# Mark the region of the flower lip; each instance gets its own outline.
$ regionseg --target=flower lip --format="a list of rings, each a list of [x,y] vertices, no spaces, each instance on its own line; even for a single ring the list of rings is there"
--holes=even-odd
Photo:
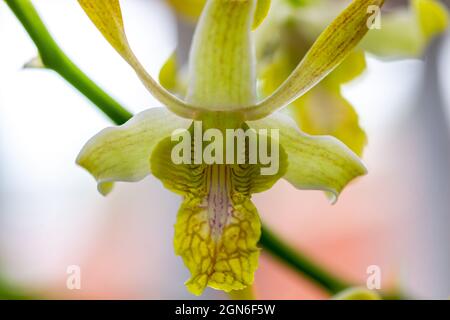
[[[331,137],[311,137],[300,132],[297,127],[274,112],[306,92],[336,67],[367,31],[366,16],[367,5],[382,4],[384,0],[354,0],[344,12],[325,30],[293,73],[269,98],[257,103],[254,55],[250,34],[257,0],[235,1],[209,0],[197,29],[191,59],[195,63],[191,72],[193,87],[186,102],[169,93],[147,73],[132,51],[127,41],[118,0],[79,0],[80,4],[103,35],[135,71],[151,94],[168,108],[151,109],[135,117],[123,126],[105,129],[87,143],[78,157],[78,163],[91,172],[99,183],[99,190],[106,193],[112,189],[112,181],[136,181],[151,173],[163,182],[167,189],[184,196],[175,228],[175,249],[191,272],[192,277],[186,284],[191,292],[198,295],[208,286],[226,291],[239,290],[251,284],[257,267],[259,252],[257,245],[262,230],[257,210],[251,201],[252,194],[269,189],[283,176],[298,189],[319,189],[333,192],[336,196],[352,179],[365,173],[365,168],[356,156],[340,142]],[[178,118],[201,119],[208,128],[230,129],[245,125],[254,128],[280,130],[280,165],[276,175],[261,175],[261,163],[254,165],[203,164],[195,165],[175,164],[171,159],[172,142],[170,134],[173,130],[185,127],[193,121]],[[225,38],[237,36],[226,42],[212,32],[213,27]],[[228,35],[229,27],[234,27],[235,34]],[[219,15],[227,21],[210,19]],[[225,53],[218,49],[217,44],[224,46]],[[232,17],[237,21],[225,19]]]

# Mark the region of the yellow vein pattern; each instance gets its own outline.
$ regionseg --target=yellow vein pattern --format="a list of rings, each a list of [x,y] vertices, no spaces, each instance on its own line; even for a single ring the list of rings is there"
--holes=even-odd
[[[203,187],[197,194],[191,194],[187,195],[179,211],[175,231],[175,239],[174,244],[176,253],[183,257],[184,262],[191,272],[191,278],[186,284],[188,289],[195,294],[201,294],[206,286],[227,291],[243,289],[253,283],[254,275],[258,264],[259,250],[256,245],[260,237],[261,226],[256,208],[251,202],[249,196],[235,192],[233,186],[233,174],[230,166],[222,165],[207,166]]]
[[[207,286],[228,292],[232,290],[241,290],[252,284],[258,263],[259,251],[257,246],[261,233],[261,226],[257,210],[251,201],[251,195],[271,188],[274,183],[285,174],[287,166],[287,157],[284,150],[280,149],[280,169],[276,175],[268,176],[261,175],[261,164],[249,164],[235,165],[215,164],[211,165],[201,164],[184,164],[176,165],[171,160],[171,151],[174,144],[169,137],[160,142],[153,152],[150,160],[152,173],[161,180],[166,188],[183,196],[183,202],[178,213],[175,229],[174,245],[176,254],[180,255],[191,273],[191,277],[186,283],[187,288],[194,294],[200,295]]]

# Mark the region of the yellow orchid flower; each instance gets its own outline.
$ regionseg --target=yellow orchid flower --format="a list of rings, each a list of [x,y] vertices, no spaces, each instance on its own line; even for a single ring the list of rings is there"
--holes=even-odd
[[[361,42],[361,47],[371,53],[384,58],[388,58],[417,57],[422,55],[426,47],[434,37],[442,33],[447,29],[449,21],[449,16],[446,7],[438,0],[409,0],[409,7],[402,7],[387,13],[382,16],[382,26],[378,31],[372,33]]]
[[[166,0],[167,3],[181,16],[188,20],[195,22],[199,17],[201,13],[206,2],[206,0]]]
[[[260,222],[257,210],[251,201],[252,194],[268,190],[279,178],[284,178],[297,188],[325,190],[336,197],[351,180],[366,173],[366,169],[356,155],[337,139],[327,136],[315,137],[302,133],[291,119],[278,111],[303,95],[336,68],[354,48],[367,32],[368,6],[382,6],[384,0],[354,0],[322,33],[286,81],[282,83],[272,95],[261,101],[257,101],[254,38],[253,28],[261,0],[207,0],[195,32],[189,63],[189,77],[186,96],[181,99],[168,92],[145,71],[128,44],[118,0],[77,0],[98,29],[121,56],[130,64],[151,94],[163,104],[166,108],[152,108],[140,113],[122,126],[106,128],[88,141],[78,156],[77,163],[86,169],[96,178],[99,191],[105,195],[111,191],[115,181],[137,181],[150,174],[160,179],[165,187],[183,197],[175,228],[174,246],[176,254],[180,255],[192,274],[186,285],[190,292],[199,296],[207,286],[224,291],[241,290],[252,284],[259,257]],[[278,154],[278,170],[270,174],[263,173],[267,163],[259,158],[256,163],[248,160],[262,149],[261,145],[249,151],[250,137],[232,150],[232,159],[243,155],[244,163],[233,161],[225,163],[216,160],[223,152],[228,154],[229,148],[214,148],[220,135],[206,137],[206,131],[200,146],[200,162],[198,158],[198,128],[219,133],[238,131],[254,132],[258,139],[269,141],[271,155]],[[178,153],[179,141],[186,137],[188,142],[189,152]],[[211,162],[201,158],[202,153],[213,150],[215,160]]]
[[[180,15],[188,20],[195,22],[197,21],[207,1],[208,0],[166,0],[169,5]],[[253,25],[253,29],[256,29],[262,22],[267,15],[270,8],[271,0],[258,0],[256,6],[254,14]]]
[[[362,155],[367,139],[365,132],[360,126],[358,116],[353,107],[342,95],[341,86],[362,74],[366,67],[364,51],[385,58],[403,58],[420,56],[433,37],[443,32],[448,26],[448,14],[444,6],[436,0],[409,0],[409,7],[398,7],[379,13],[380,25],[367,35],[356,49],[351,52],[341,65],[332,72],[319,84],[302,97],[292,103],[289,109],[289,113],[304,132],[315,135],[331,135],[342,141],[358,155]],[[344,4],[351,1],[321,0],[273,0],[275,7],[269,15],[265,25],[257,33],[257,49],[259,60],[259,76],[262,96],[270,95],[289,75],[306,53],[309,47],[323,28],[329,23],[335,13],[341,11]],[[375,19],[377,12],[369,10]],[[278,37],[269,37],[276,33]]]

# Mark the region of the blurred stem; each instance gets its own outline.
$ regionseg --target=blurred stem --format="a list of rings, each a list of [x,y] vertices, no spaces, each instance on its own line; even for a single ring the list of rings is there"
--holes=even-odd
[[[55,71],[59,74],[91,101],[111,119],[116,124],[122,124],[132,117],[132,114],[123,107],[85,75],[67,56],[56,43],[45,26],[32,4],[29,0],[5,0],[8,5],[22,24],[39,50],[42,61],[47,68]],[[336,293],[350,285],[339,279],[323,269],[309,259],[286,244],[272,232],[263,226],[260,243],[265,249],[301,274],[312,280],[332,294]]]
[[[54,70],[86,97],[90,100],[106,115],[117,124],[121,124],[127,121],[133,115],[124,108],[97,85],[70,60],[57,44],[48,31],[35,9],[32,3],[28,0],[4,0],[14,13],[25,29],[39,50],[40,57],[45,67]]]
[[[28,293],[30,292],[25,293],[25,290],[19,289],[18,289],[12,285],[12,284],[0,277],[0,300],[30,300],[36,298],[36,295],[32,294]]]
[[[331,294],[335,294],[351,286],[351,285],[336,277],[315,263],[309,258],[288,245],[284,242],[276,235],[265,226],[263,224],[260,243],[267,251],[303,275],[314,281],[325,289]]]

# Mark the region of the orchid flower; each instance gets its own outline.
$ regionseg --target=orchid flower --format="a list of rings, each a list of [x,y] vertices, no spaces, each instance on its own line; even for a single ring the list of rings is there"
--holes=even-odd
[[[314,135],[330,135],[339,139],[361,157],[367,141],[366,133],[360,125],[358,115],[351,104],[342,94],[341,86],[360,76],[366,69],[365,52],[387,59],[411,58],[420,56],[431,40],[445,30],[448,24],[448,14],[446,8],[438,0],[409,0],[409,6],[390,7],[378,17],[380,24],[377,29],[370,33],[363,39],[358,47],[349,54],[342,64],[311,90],[292,103],[286,110],[304,132]],[[292,72],[320,33],[333,18],[351,0],[273,0],[271,10],[264,24],[256,34],[256,43],[258,63],[258,75],[260,92],[262,96],[270,95]],[[167,0],[183,20],[196,21],[206,0]],[[171,74],[164,68],[160,77],[164,86],[174,92],[184,92],[186,82],[178,67]],[[375,18],[376,12],[372,10]],[[171,84],[165,80],[170,79]],[[168,60],[172,63],[176,60]]]
[[[286,81],[281,84],[273,94],[261,101],[257,101],[256,65],[253,30],[263,20],[270,2],[266,0],[208,0],[202,11],[195,33],[190,54],[187,96],[180,98],[170,93],[147,73],[128,44],[118,0],[79,0],[80,5],[104,37],[135,71],[151,94],[166,107],[151,108],[138,114],[122,126],[106,128],[89,140],[78,155],[77,163],[89,171],[97,181],[99,191],[105,195],[111,191],[115,181],[137,181],[152,173],[166,188],[182,196],[183,201],[179,210],[175,227],[174,245],[176,254],[181,256],[192,277],[185,283],[190,292],[199,296],[207,286],[224,291],[241,290],[252,284],[260,251],[257,245],[262,230],[257,210],[251,200],[252,194],[270,189],[277,180],[283,178],[299,189],[325,190],[335,198],[351,180],[366,173],[366,169],[355,153],[334,137],[326,136],[311,136],[301,132],[293,121],[279,111],[313,87],[340,64],[367,32],[368,5],[382,6],[384,0],[354,0],[322,33]],[[216,129],[222,132],[228,129],[252,128],[256,130],[279,129],[279,137],[268,137],[279,142],[279,171],[272,175],[261,175],[262,164],[210,164],[203,162],[196,164],[177,164],[172,161],[172,152],[174,147],[173,132],[182,129],[193,130],[199,122],[206,129]]]
[[[367,139],[365,132],[360,126],[358,116],[350,102],[342,95],[341,86],[360,76],[366,68],[365,51],[384,59],[393,59],[417,57],[421,55],[432,38],[446,30],[448,23],[448,14],[444,6],[436,0],[410,0],[408,7],[395,7],[379,13],[380,25],[367,35],[361,42],[347,57],[340,66],[333,71],[319,84],[307,93],[292,103],[288,109],[289,113],[304,132],[315,135],[331,135],[342,141],[358,155],[362,155]],[[262,95],[270,95],[289,75],[306,53],[309,47],[326,24],[332,19],[332,15],[340,11],[347,1],[325,0],[291,1],[287,0],[276,0],[276,4],[263,27],[258,30],[257,39],[257,50],[260,63],[258,76]],[[275,33],[278,37],[269,37]]]

